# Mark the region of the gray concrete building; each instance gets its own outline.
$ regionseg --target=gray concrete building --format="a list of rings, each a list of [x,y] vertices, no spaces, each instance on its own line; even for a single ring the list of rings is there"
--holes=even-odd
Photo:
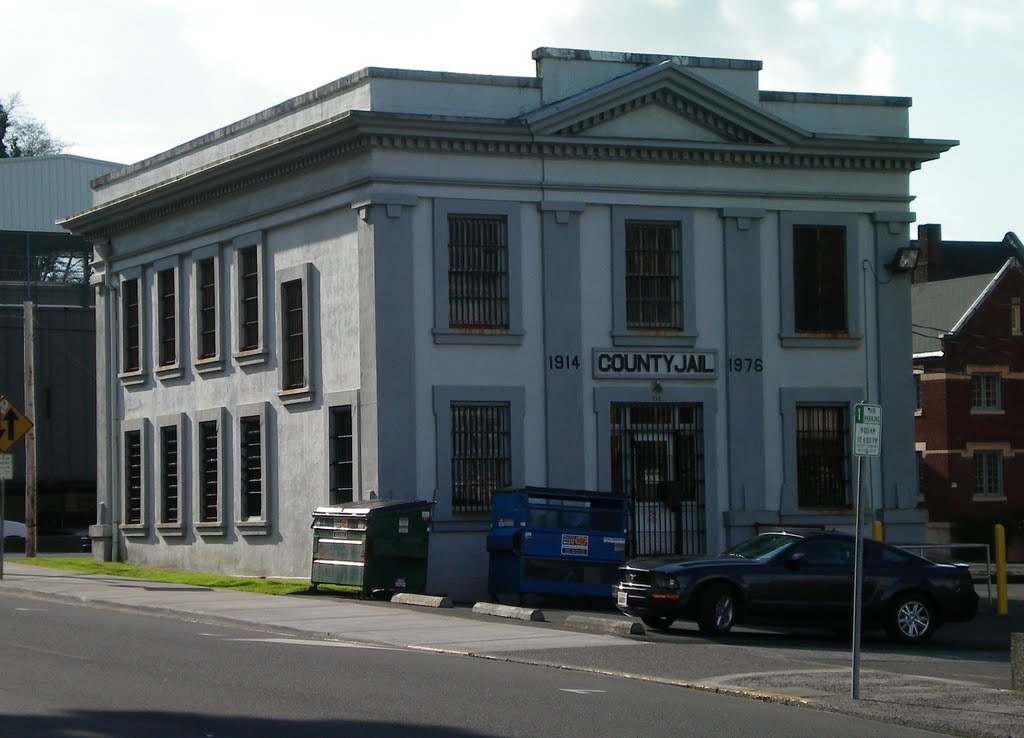
[[[352,499],[415,498],[433,501],[428,588],[464,600],[486,595],[490,491],[524,484],[628,495],[631,553],[710,553],[768,526],[853,527],[852,406],[863,400],[883,406],[882,454],[865,465],[865,505],[893,540],[923,540],[925,515],[917,507],[908,274],[889,267],[909,238],[909,174],[956,143],[909,137],[907,98],[763,91],[757,61],[542,48],[534,52],[537,75],[527,78],[368,68],[95,181],[93,206],[62,221],[95,245],[100,448],[98,554],[148,564],[266,576],[309,575],[313,508]]]

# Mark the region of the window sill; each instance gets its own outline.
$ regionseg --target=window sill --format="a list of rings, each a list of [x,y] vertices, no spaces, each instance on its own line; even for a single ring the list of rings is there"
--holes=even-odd
[[[225,367],[225,363],[221,357],[217,356],[212,358],[201,359],[195,362],[193,366],[196,373],[203,374],[213,373],[223,371]]]
[[[985,415],[998,416],[1005,415],[1005,410],[1000,408],[971,408],[970,413],[972,415]]]
[[[243,536],[265,536],[271,534],[271,525],[269,521],[263,520],[248,520],[244,521],[237,521],[236,524],[239,534]]]
[[[999,495],[982,495],[976,494],[972,496],[972,502],[1006,502],[1007,500],[1006,496],[1001,494]]]
[[[240,366],[251,366],[266,363],[269,357],[268,352],[264,349],[253,349],[237,352],[233,356],[236,364]]]
[[[155,376],[162,381],[166,381],[181,378],[184,373],[182,367],[178,364],[157,367],[154,371]]]
[[[143,538],[149,536],[149,526],[145,524],[121,524],[120,529],[124,536],[128,538]]]
[[[289,405],[306,403],[311,402],[314,398],[315,393],[312,387],[307,386],[305,387],[283,390],[278,390],[278,397],[283,405]]]
[[[146,373],[140,370],[128,372],[122,372],[117,375],[122,384],[126,386],[140,385],[143,384],[147,381],[147,377]]]
[[[196,532],[200,535],[205,537],[222,536],[226,535],[226,526],[221,522],[200,522],[195,524]]]
[[[460,344],[521,345],[525,334],[521,331],[514,331],[487,333],[481,332],[442,330],[434,329],[433,334],[435,344]]]
[[[780,342],[783,348],[858,348],[861,343],[861,337],[853,335],[826,334],[794,334],[784,335],[780,334]]]
[[[641,331],[611,332],[611,338],[613,346],[666,346],[689,347],[695,346],[698,338],[696,334],[679,332],[653,331],[647,332]]]
[[[185,529],[182,523],[158,523],[156,527],[159,534],[164,538],[181,537],[185,535]]]

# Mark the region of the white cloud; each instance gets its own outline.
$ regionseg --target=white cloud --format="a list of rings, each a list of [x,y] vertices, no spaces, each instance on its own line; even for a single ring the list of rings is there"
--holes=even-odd
[[[891,53],[880,45],[873,45],[860,62],[860,69],[861,79],[859,92],[878,95],[887,95],[896,94],[894,79],[896,63]]]
[[[788,13],[797,20],[801,22],[805,22],[813,20],[818,17],[820,9],[816,0],[793,0],[789,5],[787,9]]]

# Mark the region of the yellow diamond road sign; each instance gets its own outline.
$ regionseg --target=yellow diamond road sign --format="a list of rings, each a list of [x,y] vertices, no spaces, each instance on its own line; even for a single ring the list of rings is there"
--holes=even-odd
[[[5,453],[26,433],[33,427],[33,423],[20,412],[6,397],[0,396],[0,453]]]

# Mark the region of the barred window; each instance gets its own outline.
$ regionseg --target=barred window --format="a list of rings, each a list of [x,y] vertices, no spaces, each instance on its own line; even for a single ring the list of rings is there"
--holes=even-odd
[[[795,225],[793,229],[792,248],[793,252],[794,324],[795,331],[799,333],[844,333],[848,331],[846,308],[847,303],[846,286],[846,228],[842,226],[819,226]]]
[[[329,460],[330,472],[329,502],[333,506],[354,500],[353,440],[352,411],[350,404],[330,408],[329,429],[330,456]]]
[[[160,521],[164,523],[179,523],[179,457],[178,430],[177,426],[165,426],[160,429]]]
[[[240,312],[239,323],[240,332],[239,339],[239,351],[258,349],[260,345],[260,335],[259,272],[259,263],[257,246],[249,246],[239,250],[239,270],[238,276],[239,284],[239,308]]]
[[[125,523],[131,525],[138,525],[142,523],[142,434],[140,430],[133,430],[124,432],[124,459],[125,469],[124,473],[125,487]]]
[[[451,470],[453,510],[457,512],[486,512],[490,510],[492,491],[510,486],[512,474],[510,412],[510,404],[451,403]]]
[[[994,496],[999,497],[1003,496],[1003,454],[999,451],[976,451],[974,455],[975,469],[975,488],[974,495],[979,496]]]
[[[1001,376],[993,373],[981,373],[971,375],[971,409],[999,409],[1001,405]]]
[[[199,522],[218,522],[220,518],[219,473],[219,425],[217,421],[206,421],[199,423],[198,427],[199,455]]]
[[[216,262],[214,258],[208,258],[198,262],[197,267],[198,339],[198,358],[205,359],[215,357],[217,353],[216,291]]]
[[[848,409],[844,406],[797,406],[796,433],[798,504],[800,508],[849,509],[851,505],[850,492],[849,434]]]
[[[159,352],[159,366],[173,365],[176,360],[176,302],[175,269],[167,269],[159,272],[157,276],[158,298],[158,330]]]
[[[261,426],[261,416],[247,416],[239,420],[241,478],[240,482],[241,500],[241,520],[260,519],[263,515],[263,479],[264,475]]]
[[[678,230],[671,224],[627,221],[625,253],[626,263],[626,320],[628,329],[681,329],[682,323],[680,292],[680,246]]]
[[[448,266],[449,308],[449,323],[451,328],[474,330],[489,329],[508,330],[510,322],[508,223],[506,216],[449,215]]]
[[[293,389],[305,386],[304,366],[303,287],[301,280],[294,280],[281,284],[283,347],[284,389]]]
[[[138,371],[141,367],[140,358],[140,322],[139,279],[132,279],[123,281],[122,290],[122,318],[123,322],[122,339],[122,372]]]

